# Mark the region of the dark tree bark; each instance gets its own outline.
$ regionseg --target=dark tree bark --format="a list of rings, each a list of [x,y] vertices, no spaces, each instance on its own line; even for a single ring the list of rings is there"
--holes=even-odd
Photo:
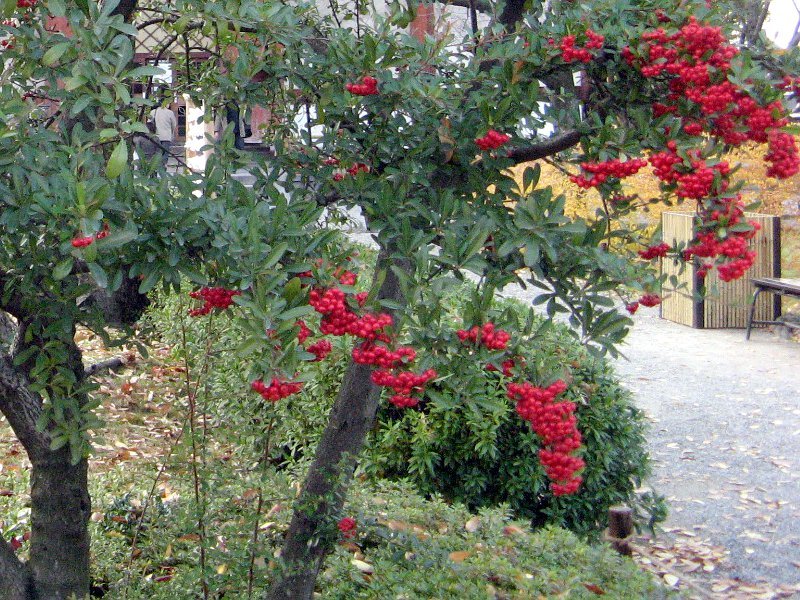
[[[90,555],[88,525],[91,505],[88,490],[88,463],[84,458],[76,465],[71,464],[69,450],[65,447],[58,451],[49,452],[32,463],[31,496],[31,544],[29,566],[37,599],[67,600],[74,594],[78,599],[88,595],[90,584],[89,559]]]
[[[356,460],[362,449],[368,432],[373,425],[380,397],[380,388],[371,382],[372,367],[357,364],[351,361],[346,372],[327,425],[297,503],[280,558],[282,569],[267,596],[270,600],[306,600],[312,597],[317,576],[326,555],[330,550],[335,539],[334,518],[340,513]],[[391,269],[387,269],[387,274],[379,290],[378,298],[404,302],[397,277]],[[396,262],[395,266],[408,270],[410,265]]]
[[[37,430],[36,423],[42,413],[42,398],[30,389],[24,366],[14,366],[12,355],[0,356],[0,411],[6,418],[25,449],[32,465],[31,478],[31,545],[29,561],[25,564],[16,559],[7,543],[0,544],[0,597],[5,598],[66,600],[72,597],[83,598],[89,593],[89,541],[88,526],[90,511],[86,458],[72,465],[68,447],[51,451],[49,432]],[[72,342],[68,343],[69,366],[80,382],[84,377],[79,349]]]
[[[32,581],[29,570],[26,565],[20,562],[10,545],[0,536],[0,593],[5,600],[29,600],[32,596]]]

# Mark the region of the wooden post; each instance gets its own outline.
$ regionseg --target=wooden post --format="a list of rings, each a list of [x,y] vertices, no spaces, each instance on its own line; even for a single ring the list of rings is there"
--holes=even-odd
[[[628,557],[632,554],[632,549],[629,542],[633,532],[633,520],[632,509],[626,506],[614,506],[609,508],[609,525],[606,534],[606,538],[617,552]]]

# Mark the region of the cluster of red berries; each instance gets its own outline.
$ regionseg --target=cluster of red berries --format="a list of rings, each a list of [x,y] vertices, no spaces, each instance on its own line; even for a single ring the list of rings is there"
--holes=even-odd
[[[794,137],[790,134],[772,130],[768,137],[768,152],[764,157],[764,161],[772,163],[767,172],[768,176],[780,179],[785,179],[794,175],[800,172],[800,158],[798,158],[798,149]]]
[[[302,388],[302,383],[298,382],[293,382],[283,381],[277,378],[273,378],[268,386],[260,379],[256,380],[251,383],[251,389],[259,394],[266,400],[274,402],[300,392]]]
[[[639,307],[639,302],[635,301],[624,304],[626,309],[628,313],[632,315],[636,313]]]
[[[322,339],[310,345],[306,350],[310,353],[314,354],[316,358],[314,360],[315,362],[319,362],[325,359],[332,350],[332,343],[328,340]]]
[[[656,258],[662,258],[666,257],[671,248],[668,244],[662,242],[662,243],[656,245],[650,246],[644,250],[639,251],[639,256],[646,260],[652,260]]]
[[[360,172],[370,173],[370,167],[363,163],[356,163],[344,171],[348,174],[354,177]],[[333,180],[337,182],[345,179],[345,173],[341,172],[336,172],[332,177]],[[335,159],[326,159],[326,162],[330,160],[336,160],[335,164],[339,164],[339,161]]]
[[[484,137],[476,138],[474,141],[479,148],[484,151],[496,149],[504,145],[511,139],[509,135],[500,133],[493,129],[489,129]]]
[[[92,236],[81,236],[71,239],[71,245],[76,248],[83,248],[91,245],[94,241],[103,239],[109,235],[110,231],[108,224],[104,223],[101,231]]]
[[[391,387],[396,393],[389,398],[390,402],[401,408],[415,406],[420,400],[410,395],[421,391],[426,383],[437,376],[436,372],[430,369],[419,375],[407,370],[400,369],[417,358],[413,348],[401,346],[394,350],[389,347],[395,342],[387,331],[394,324],[391,315],[384,313],[365,313],[360,316],[350,309],[345,292],[338,288],[332,287],[325,289],[313,288],[309,294],[309,303],[322,317],[320,325],[321,332],[338,336],[351,335],[363,339],[361,343],[352,349],[352,358],[356,363],[374,366],[381,369],[372,373],[372,380],[376,385]],[[348,270],[342,273],[338,270],[334,274],[342,285],[353,286],[357,281],[357,276]],[[356,302],[362,307],[368,295],[363,292],[355,295]]]
[[[639,170],[647,165],[647,161],[643,159],[635,159],[627,161],[622,161],[615,159],[601,162],[585,162],[581,164],[582,170],[593,175],[590,179],[583,176],[571,176],[570,180],[581,188],[586,189],[598,186],[603,183],[609,178],[622,179],[636,174]]]
[[[306,324],[303,320],[299,320],[295,323],[299,328],[297,336],[298,343],[301,345],[312,335],[312,331]]]
[[[402,346],[395,350],[391,350],[385,346],[368,341],[366,341],[352,349],[352,357],[355,363],[371,365],[385,369],[392,369],[413,361],[416,357],[416,352],[412,347]]]
[[[71,245],[76,248],[81,248],[86,247],[92,244],[95,240],[94,236],[82,236],[71,239]]]
[[[505,377],[512,377],[514,374],[514,370],[516,363],[514,359],[505,359],[501,364],[499,370],[495,365],[491,363],[487,365],[486,370],[492,372],[501,371]]]
[[[377,79],[370,76],[364,76],[361,81],[361,83],[348,83],[345,87],[347,91],[355,95],[364,96],[375,95],[379,94],[377,87]]]
[[[586,32],[586,41],[583,47],[576,47],[576,35],[568,35],[563,37],[559,44],[562,60],[567,63],[577,62],[588,63],[594,59],[595,55],[591,50],[599,50],[603,48],[604,42],[604,36],[596,33],[589,29]]]
[[[332,350],[332,344],[327,340],[323,339],[317,341],[309,346],[306,350],[315,355],[315,362],[323,360]],[[296,324],[299,328],[297,339],[300,346],[302,346],[313,333],[303,320],[298,320]]]
[[[241,293],[240,291],[227,289],[222,287],[205,287],[188,294],[191,298],[205,301],[203,306],[189,311],[189,316],[195,317],[209,314],[214,309],[224,310],[230,307],[233,303],[233,298]]]
[[[728,79],[732,72],[730,60],[738,54],[738,50],[729,44],[721,29],[701,24],[692,16],[690,21],[671,35],[660,27],[642,34],[642,43],[635,54],[629,47],[622,50],[625,59],[647,77],[670,76],[668,100],[674,104],[653,103],[654,116],[678,112],[677,102],[681,97],[691,100],[707,116],[703,120],[685,122],[683,129],[687,134],[698,136],[705,131],[721,139],[728,145],[737,146],[747,141],[769,144],[769,151],[765,159],[769,163],[768,176],[786,179],[800,171],[800,159],[792,136],[777,131],[788,123],[783,106],[777,101],[762,106],[742,88]],[[702,164],[690,168],[701,171],[690,187],[684,186],[685,197],[699,199],[710,186],[707,180],[715,174]],[[785,88],[793,84],[790,76],[780,86]]]
[[[424,388],[425,384],[438,376],[435,370],[428,369],[420,374],[416,374],[409,371],[402,371],[394,373],[390,370],[380,369],[373,372],[371,376],[373,383],[380,386],[387,387],[391,387],[396,393],[389,398],[391,403],[400,408],[406,408],[415,406],[419,403],[419,399],[410,395],[414,393],[420,393]]]
[[[357,526],[357,522],[353,518],[349,517],[345,517],[338,522],[337,527],[342,534],[343,537],[349,539],[355,537],[356,533]]]
[[[35,7],[38,1],[39,0],[17,0],[17,7],[20,8],[30,8]]]
[[[348,307],[346,295],[343,291],[337,288],[330,288],[323,290],[315,288],[309,293],[309,302],[314,309],[323,316],[321,320],[320,329],[323,334],[329,334],[338,336],[351,335],[367,340],[375,340],[388,341],[385,330],[393,325],[392,317],[385,313],[367,313],[359,317]]]
[[[347,173],[352,176],[356,176],[359,172],[363,172],[368,173],[370,170],[369,166],[363,163],[356,163],[347,169]]]
[[[511,400],[516,402],[516,410],[520,417],[530,423],[532,430],[542,439],[542,447],[539,451],[539,458],[551,483],[551,490],[555,496],[574,494],[579,489],[582,479],[577,473],[586,466],[584,461],[573,453],[581,447],[581,435],[578,429],[574,403],[567,401],[555,401],[556,397],[566,391],[567,386],[561,379],[545,388],[536,387],[527,382],[521,384],[513,383],[508,385],[507,394]]]
[[[654,307],[661,304],[662,299],[658,294],[650,293],[646,293],[639,298],[638,303],[643,306],[648,307]]]
[[[475,326],[468,330],[458,330],[456,333],[459,339],[464,342],[478,343],[491,350],[505,350],[511,337],[509,333],[503,330],[496,329],[494,323],[488,322],[479,327]]]
[[[731,231],[731,227],[744,222],[744,206],[740,194],[732,198],[716,198],[712,206],[701,211],[700,218],[707,228],[697,234],[695,240],[683,251],[683,259],[688,262],[694,257],[725,260],[718,266],[719,278],[725,282],[740,278],[754,262],[756,254],[750,248],[748,243],[756,234],[760,227],[758,223],[749,221],[750,229],[745,231]],[[698,274],[702,279],[714,265],[710,263],[703,263],[698,270]]]

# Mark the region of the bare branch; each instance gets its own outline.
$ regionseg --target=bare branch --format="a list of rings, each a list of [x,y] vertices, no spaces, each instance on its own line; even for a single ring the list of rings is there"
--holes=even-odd
[[[524,147],[511,150],[508,156],[518,164],[524,162],[545,158],[566,150],[577,145],[581,141],[582,134],[575,130],[571,130],[547,139],[547,140]]]
[[[127,363],[126,358],[117,357],[93,364],[85,369],[86,377],[90,377],[106,371],[115,371],[125,366]]]

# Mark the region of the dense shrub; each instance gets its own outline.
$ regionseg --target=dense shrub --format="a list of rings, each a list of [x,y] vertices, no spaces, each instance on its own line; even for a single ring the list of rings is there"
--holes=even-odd
[[[620,503],[632,504],[647,513],[650,524],[665,517],[662,501],[650,493],[640,494],[638,490],[651,471],[646,448],[644,414],[633,405],[630,393],[621,386],[608,362],[587,352],[563,327],[544,326],[544,321],[534,319],[526,328],[532,332],[521,347],[523,359],[515,361],[534,382],[539,372],[559,372],[569,385],[566,397],[577,405],[578,426],[584,438],[584,482],[577,496],[554,497],[548,489],[548,481],[536,455],[540,444],[528,425],[519,418],[505,392],[506,379],[497,371],[488,373],[481,361],[465,359],[463,352],[439,352],[435,363],[442,380],[430,388],[423,402],[415,409],[400,411],[385,403],[379,413],[379,424],[373,433],[361,468],[374,477],[409,480],[424,494],[437,493],[450,500],[462,502],[473,509],[507,503],[518,518],[530,518],[535,526],[547,523],[560,525],[582,534],[603,529],[608,507]],[[514,301],[500,302],[497,322],[508,323],[511,330],[525,331],[529,309]],[[454,295],[450,310],[451,330],[460,326],[453,315],[463,314],[462,299],[470,296],[464,289]]]
[[[651,524],[664,518],[663,502],[656,496],[638,491],[649,474],[644,417],[615,377],[608,362],[589,353],[571,336],[565,326],[555,325],[531,314],[530,307],[512,300],[501,301],[492,312],[492,319],[513,331],[521,331],[525,342],[516,346],[524,358],[516,361],[531,381],[544,384],[550,381],[538,381],[539,373],[560,372],[569,385],[566,397],[576,403],[579,428],[584,438],[584,483],[578,495],[556,498],[548,490],[548,480],[537,458],[539,442],[527,423],[520,419],[505,394],[506,380],[497,372],[487,372],[483,358],[463,353],[454,334],[473,308],[473,285],[466,283],[454,287],[439,313],[424,315],[406,324],[411,343],[422,350],[428,365],[435,367],[440,376],[417,408],[398,409],[384,402],[359,468],[370,479],[407,479],[424,495],[440,494],[444,499],[464,503],[473,510],[506,503],[517,518],[530,519],[534,525],[555,524],[585,535],[603,528],[608,507],[622,502],[638,508],[640,520]],[[259,456],[266,429],[271,430],[271,462],[283,468],[302,469],[312,454],[324,426],[349,357],[348,340],[334,338],[334,350],[325,361],[311,364],[302,393],[270,406],[266,414],[261,399],[249,392],[246,369],[232,351],[244,338],[236,322],[220,320],[216,325],[185,319],[187,347],[192,361],[202,362],[208,336],[214,337],[213,366],[208,372],[206,386],[215,417],[235,430],[242,445],[237,452]],[[178,348],[184,332],[173,318],[181,303],[175,296],[165,296],[150,313],[163,335]],[[443,332],[434,340],[430,331]],[[369,260],[372,254],[362,252],[362,258]]]

